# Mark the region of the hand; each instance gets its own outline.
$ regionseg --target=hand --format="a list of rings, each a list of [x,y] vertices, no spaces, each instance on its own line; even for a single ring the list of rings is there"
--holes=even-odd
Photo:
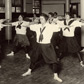
[[[0,19],[0,23],[2,23],[7,20],[5,19]]]

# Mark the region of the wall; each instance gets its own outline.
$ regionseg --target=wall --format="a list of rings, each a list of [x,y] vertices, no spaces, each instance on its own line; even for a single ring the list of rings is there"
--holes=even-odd
[[[32,9],[33,5],[32,2],[33,4],[33,0],[26,0],[26,12],[28,13],[32,13]]]
[[[43,13],[56,12],[59,14],[57,15],[64,15],[65,9],[65,0],[42,0],[42,11]],[[80,0],[71,0],[71,3],[80,3]],[[78,10],[78,15],[80,15],[80,10]],[[80,5],[78,5],[78,9],[80,9]]]
[[[57,15],[64,15],[65,8],[64,4],[66,3],[64,1],[60,1],[52,0],[46,1],[48,0],[43,0],[42,3],[42,11],[43,13],[56,12],[59,14]]]
[[[80,6],[80,0],[73,0],[70,2],[74,3],[78,3],[78,15],[80,16],[81,15]]]
[[[80,3],[78,5],[78,15],[80,16],[81,15],[81,11],[79,10],[81,10]]]
[[[56,12],[59,14],[57,15],[64,15],[65,9],[65,0],[42,0],[42,11],[43,13]],[[26,4],[27,13],[32,13],[32,9],[33,5],[32,4],[33,0],[25,0],[27,1]],[[78,15],[80,15],[80,0],[71,0],[71,3],[79,3],[78,8]]]

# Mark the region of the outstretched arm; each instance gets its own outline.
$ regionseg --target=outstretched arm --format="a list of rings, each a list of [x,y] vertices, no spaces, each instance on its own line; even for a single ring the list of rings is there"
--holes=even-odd
[[[9,25],[1,24],[0,22],[0,30],[5,27],[7,26],[11,26]]]
[[[8,19],[0,19],[0,23],[2,23],[6,21]]]
[[[24,25],[21,26],[26,27],[28,27],[29,29],[30,26],[36,24],[33,22],[28,22]]]

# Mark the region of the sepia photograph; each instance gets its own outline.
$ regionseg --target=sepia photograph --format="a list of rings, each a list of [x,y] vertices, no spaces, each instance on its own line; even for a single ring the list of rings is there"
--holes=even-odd
[[[84,0],[0,0],[0,84],[84,84]]]

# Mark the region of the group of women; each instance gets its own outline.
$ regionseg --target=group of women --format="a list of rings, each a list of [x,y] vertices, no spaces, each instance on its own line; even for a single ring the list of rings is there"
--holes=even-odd
[[[76,27],[80,27],[80,29],[82,25],[84,25],[83,21],[80,19],[78,19],[70,18],[70,14],[69,13],[65,13],[65,18],[63,20],[59,20],[57,16],[57,15],[56,11],[54,14],[52,13],[47,14],[49,15],[42,13],[39,18],[38,20],[37,17],[34,18],[32,22],[26,21],[24,20],[22,15],[19,15],[18,20],[19,21],[8,23],[10,24],[3,25],[5,24],[0,23],[0,28],[3,28],[3,26],[9,26],[7,25],[15,26],[16,36],[15,34],[14,43],[14,47],[12,51],[10,51],[12,52],[6,55],[8,56],[12,56],[16,53],[17,53],[22,47],[25,52],[27,58],[30,59],[31,62],[29,67],[28,68],[27,72],[21,75],[24,76],[31,75],[31,73],[34,69],[40,56],[44,59],[45,63],[46,63],[51,66],[54,73],[54,79],[60,82],[62,82],[62,81],[61,77],[60,79],[58,75],[59,67],[59,61],[64,57],[66,53],[69,54],[77,54],[78,58],[79,58],[80,64],[83,68],[84,66],[83,61],[83,57],[80,55],[81,47],[78,43],[76,38],[75,35],[75,31]],[[36,32],[36,43],[35,43],[33,48],[31,50],[31,54],[28,54],[28,52],[30,52],[28,48],[29,45],[31,48],[30,43],[31,43],[28,38],[26,34],[27,32],[27,28],[28,28],[32,31]]]

